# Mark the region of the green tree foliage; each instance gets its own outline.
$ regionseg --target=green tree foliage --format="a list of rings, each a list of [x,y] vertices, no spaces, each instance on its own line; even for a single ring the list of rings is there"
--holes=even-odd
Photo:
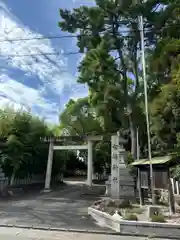
[[[136,6],[132,5],[133,1],[122,2],[122,1],[97,0],[95,7],[87,7],[83,6],[71,11],[61,9],[60,13],[62,20],[59,25],[63,31],[67,31],[71,33],[75,33],[79,32],[80,34],[77,38],[77,45],[80,51],[86,53],[84,58],[80,64],[79,69],[80,75],[79,82],[88,84],[91,93],[90,98],[92,100],[91,104],[98,110],[97,113],[102,119],[104,131],[114,132],[122,128],[126,129],[130,128],[133,155],[135,158],[136,152],[136,140],[135,133],[138,125],[139,117],[143,117],[142,110],[138,105],[142,94],[142,85],[140,79],[140,70],[138,65],[139,59],[138,50],[140,38],[138,28],[138,24]],[[128,74],[130,73],[134,76],[135,80],[129,79]],[[126,114],[127,108],[130,109],[130,114]],[[141,110],[141,115],[135,113],[140,110]]]
[[[180,3],[177,1],[166,1],[163,3],[167,6],[158,13],[158,23],[157,20],[154,23],[156,30],[159,28],[159,31],[156,31],[156,38],[157,40],[149,60],[149,69],[153,74],[156,91],[153,95],[151,104],[152,124],[153,142],[155,151],[162,152],[170,150],[171,152],[178,145],[179,125],[180,104],[179,100],[180,90],[179,86],[180,60],[180,43],[179,39],[180,33],[180,23],[179,19],[180,7]]]
[[[70,135],[75,135],[79,136],[86,135],[94,135],[102,134],[103,132],[99,118],[97,118],[95,109],[90,105],[88,97],[86,97],[76,101],[72,100],[70,100],[66,106],[66,107],[60,116],[60,129],[62,130],[62,134],[67,133]],[[94,166],[94,171],[101,174],[105,166],[109,167],[110,161],[110,142],[102,141],[100,142],[94,143],[93,150],[94,150],[93,154],[94,154],[93,160]],[[79,156],[84,158],[84,159],[86,163],[87,157],[87,152],[81,151]],[[69,162],[68,160],[67,165]]]
[[[64,110],[60,116],[61,129],[64,129],[65,133],[66,131],[71,135],[80,135],[93,134],[91,133],[97,134],[102,132],[102,130],[100,126],[100,124],[96,118],[96,113],[92,107],[90,105],[87,96],[86,98],[82,98],[75,101],[71,99],[66,106],[65,110]]]
[[[137,16],[143,15],[144,19],[144,27],[147,67],[148,93],[150,108],[150,117],[153,149],[154,153],[164,153],[164,149],[172,149],[178,145],[179,124],[180,60],[180,44],[179,40],[180,32],[180,23],[179,19],[180,11],[180,3],[176,0],[150,0],[143,3],[137,4],[140,1],[128,1],[96,0],[93,7],[82,6],[71,10],[66,10],[60,9],[61,20],[59,23],[61,30],[71,33],[77,34],[77,44],[79,51],[85,55],[79,66],[79,76],[78,81],[83,84],[87,84],[89,88],[89,94],[88,99],[89,107],[95,109],[97,119],[102,132],[115,132],[118,130],[129,135],[132,143],[126,148],[131,151],[132,158],[136,158],[136,131],[138,127],[141,155],[147,156],[147,144],[146,128],[144,112],[144,100],[142,76],[142,69],[140,66],[140,34],[138,20]],[[87,126],[83,128],[81,123],[82,119],[87,120],[81,114],[81,118],[80,122],[76,116],[76,120],[73,124],[74,128],[71,130],[72,122],[66,125],[71,133],[81,127],[75,134],[81,134],[85,132],[91,132]],[[61,128],[71,114],[72,109],[74,109],[74,102],[71,102],[61,120]]]
[[[154,137],[153,138],[153,143],[156,150],[161,151],[165,150],[166,148],[166,151],[171,150],[174,148],[177,143],[177,137],[180,131],[180,93],[176,84],[170,83],[171,84],[164,85],[161,89],[161,91],[151,104],[151,115],[152,125],[151,129],[153,133]]]
[[[4,110],[0,110],[0,136],[5,138],[6,140],[5,144],[1,144],[0,155],[0,162],[5,172],[6,176],[11,177],[11,183],[12,185],[15,177],[26,177],[27,175],[38,174],[45,174],[47,162],[48,154],[48,145],[41,141],[41,137],[52,135],[53,133],[45,122],[34,116],[30,113],[26,112],[20,110],[16,111],[10,108]],[[52,175],[58,175],[62,170],[66,160],[62,152],[54,152],[53,170]],[[76,159],[74,155],[70,157]]]

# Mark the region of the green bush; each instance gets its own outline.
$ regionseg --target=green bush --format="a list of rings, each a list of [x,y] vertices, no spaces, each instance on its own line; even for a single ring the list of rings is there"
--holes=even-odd
[[[124,220],[133,221],[138,221],[138,219],[137,215],[133,214],[128,214],[123,217]]]
[[[145,208],[137,207],[127,210],[130,212],[128,213],[137,214],[141,214],[145,212]]]
[[[156,215],[152,216],[151,221],[152,222],[159,222],[163,223],[166,222],[165,218],[161,213],[160,215]]]
[[[123,200],[119,205],[118,207],[121,208],[125,209],[130,208],[132,208],[132,206],[129,200]]]

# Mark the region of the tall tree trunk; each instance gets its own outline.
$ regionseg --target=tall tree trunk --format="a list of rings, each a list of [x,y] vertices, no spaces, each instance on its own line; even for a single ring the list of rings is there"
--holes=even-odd
[[[134,160],[138,159],[137,158],[137,130],[134,124],[133,123],[131,113],[129,116],[129,125],[130,129],[131,143],[131,154]],[[135,176],[134,174],[134,195],[136,199],[137,197],[137,171]]]
[[[131,141],[131,154],[134,159],[137,159],[137,139],[136,128],[133,123],[132,118],[133,117],[129,116],[130,129]]]

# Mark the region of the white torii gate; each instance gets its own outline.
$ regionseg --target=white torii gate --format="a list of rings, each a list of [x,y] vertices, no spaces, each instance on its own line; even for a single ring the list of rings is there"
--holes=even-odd
[[[95,141],[99,141],[103,139],[103,136],[86,136],[85,139],[87,142],[87,144],[83,145],[71,145],[61,146],[63,145],[54,146],[54,144],[53,140],[50,140],[49,147],[49,151],[47,165],[45,182],[45,186],[44,190],[45,192],[49,192],[50,190],[51,182],[51,178],[53,159],[53,154],[54,150],[86,150],[88,151],[88,155],[87,174],[87,183],[90,187],[92,184],[93,165],[93,149],[92,149],[94,140]]]

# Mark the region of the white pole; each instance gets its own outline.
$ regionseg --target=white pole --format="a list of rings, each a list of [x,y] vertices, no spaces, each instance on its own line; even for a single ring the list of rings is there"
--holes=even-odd
[[[172,187],[172,191],[174,195],[175,194],[175,190],[174,179],[172,178],[170,178]]]
[[[179,187],[179,181],[176,181],[176,192],[178,196],[180,194]]]
[[[144,37],[144,30],[143,17],[141,16],[139,17],[140,29],[140,33],[141,47],[141,51],[142,69],[143,74],[144,88],[145,106],[146,123],[147,127],[147,132],[148,150],[148,157],[150,164],[149,163],[150,171],[150,179],[151,187],[152,199],[152,203],[155,204],[154,184],[153,173],[152,157],[151,152],[151,144],[150,127],[149,120],[148,103],[147,86],[146,70],[145,55]]]

